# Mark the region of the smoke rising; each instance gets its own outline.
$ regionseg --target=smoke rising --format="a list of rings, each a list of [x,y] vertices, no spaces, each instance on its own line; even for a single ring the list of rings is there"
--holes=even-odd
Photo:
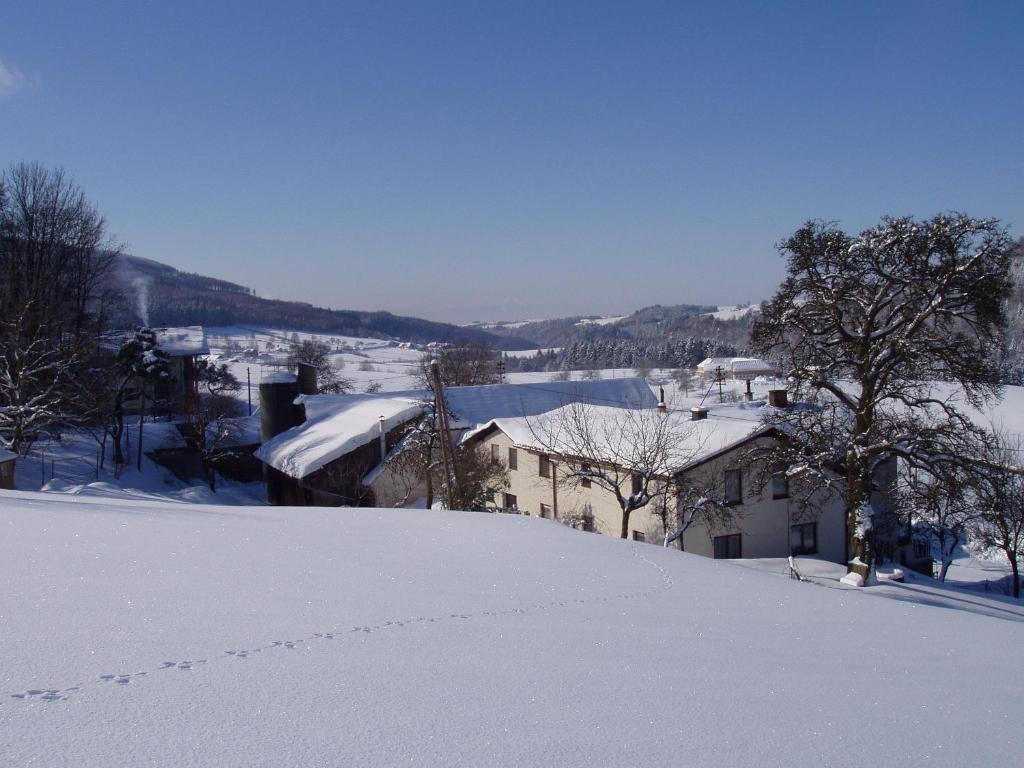
[[[137,311],[143,325],[149,326],[149,292],[152,278],[147,276],[143,277],[137,277],[132,280],[132,284],[136,292]]]

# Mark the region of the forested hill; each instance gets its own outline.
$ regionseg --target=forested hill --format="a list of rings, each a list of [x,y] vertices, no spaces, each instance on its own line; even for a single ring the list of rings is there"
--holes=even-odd
[[[181,271],[162,263],[134,256],[121,255],[115,273],[115,284],[126,297],[119,322],[126,325],[144,320],[152,325],[251,325],[364,337],[392,338],[421,343],[440,341],[485,343],[500,349],[526,349],[536,346],[536,341],[511,335],[498,336],[485,330],[396,315],[382,311],[332,310],[301,302],[274,300],[259,297],[249,288],[227,281]]]
[[[476,326],[498,335],[508,337],[524,337],[534,340],[539,348],[564,347],[577,342],[605,340],[650,340],[674,336],[703,336],[740,347],[746,346],[751,323],[755,315],[749,312],[738,312],[738,319],[719,319],[714,316],[718,306],[682,305],[652,305],[619,318],[602,318],[594,316],[578,316],[525,322],[484,324]]]
[[[707,356],[733,356],[747,351],[751,326],[757,315],[756,306],[721,312],[714,306],[684,305],[652,305],[620,318],[576,317],[521,323],[492,324],[483,327],[495,334],[514,334],[537,340],[538,348],[559,350],[509,362],[510,369],[527,370],[598,369],[612,367],[691,367]]]

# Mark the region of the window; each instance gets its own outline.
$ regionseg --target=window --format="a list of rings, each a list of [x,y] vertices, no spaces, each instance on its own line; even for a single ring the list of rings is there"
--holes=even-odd
[[[588,504],[584,506],[582,520],[583,531],[588,532],[593,532],[595,529],[593,512],[591,506]]]
[[[772,485],[772,498],[777,500],[789,498],[790,494],[788,477],[783,470],[772,475],[771,481]]]
[[[508,450],[508,468],[511,470],[517,470],[517,449],[510,447]]]
[[[736,469],[734,470],[726,470],[724,474],[724,480],[725,500],[727,505],[737,505],[742,504],[742,481],[741,470]]]
[[[514,494],[504,493],[504,509],[518,510],[517,502],[517,498]]]
[[[490,448],[491,458],[491,462],[496,464],[500,461],[499,456],[500,447],[496,444],[491,444]]]
[[[791,555],[796,555],[817,554],[816,522],[810,522],[801,524],[791,525],[790,530]]]
[[[720,536],[713,538],[714,552],[714,559],[736,559],[742,557],[741,534],[732,534],[730,535]]]
[[[633,540],[639,542],[645,542],[646,538],[645,533],[637,530],[633,530],[632,535]]]
[[[552,511],[551,507],[546,504],[540,504],[540,517],[547,519],[553,519]]]
[[[642,488],[642,477],[638,474],[633,474],[631,480],[631,493],[635,495],[640,493]]]
[[[583,477],[580,481],[581,487],[586,488],[591,488],[592,482],[588,477]],[[580,468],[580,473],[583,474],[589,473],[591,468],[588,464],[583,464]]]
[[[539,455],[539,475],[543,477],[551,477],[551,469],[549,456],[544,455]]]

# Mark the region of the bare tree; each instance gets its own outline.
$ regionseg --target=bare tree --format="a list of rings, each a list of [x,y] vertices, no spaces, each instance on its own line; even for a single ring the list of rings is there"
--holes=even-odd
[[[924,534],[930,548],[933,542],[938,545],[940,560],[939,580],[944,582],[957,547],[965,543],[978,515],[975,496],[970,490],[973,473],[963,467],[954,465],[941,465],[937,475],[922,469],[906,466],[901,470],[900,500],[908,515],[908,526],[912,537]]]
[[[445,506],[450,509],[475,510],[484,511],[489,505],[493,507],[495,494],[509,486],[507,466],[499,460],[493,460],[481,447],[468,444],[463,444],[456,447],[455,460],[459,467],[459,481],[452,499],[445,498]],[[440,467],[435,462],[435,471]]]
[[[1008,270],[1010,239],[998,222],[951,214],[924,221],[886,217],[879,226],[852,237],[830,224],[811,221],[779,246],[788,261],[787,277],[754,326],[751,342],[758,352],[783,365],[797,400],[814,404],[811,410],[792,409],[774,414],[770,418],[803,446],[802,466],[823,478],[839,469],[844,474],[851,567],[867,572],[872,562],[873,509],[870,500],[878,468],[895,457],[920,467],[943,461],[964,436],[979,431],[957,406],[957,398],[978,405],[999,393],[1003,374],[999,352],[1001,331],[1005,323],[1004,302],[1011,288]],[[935,381],[945,381],[953,395],[938,393]]]
[[[422,386],[432,389],[431,361],[437,361],[442,384],[445,388],[499,383],[500,378],[498,364],[500,360],[499,354],[490,346],[480,343],[464,343],[441,347],[424,357],[417,374],[418,379]]]
[[[1020,561],[1024,553],[1024,477],[1021,473],[1021,456],[1024,449],[1021,440],[1005,434],[993,433],[988,442],[989,461],[984,470],[973,473],[971,485],[978,505],[978,514],[972,524],[972,534],[976,542],[988,547],[998,549],[1006,556],[1011,568],[1011,588],[1013,597],[1020,598]]]
[[[694,376],[691,370],[687,368],[679,368],[672,372],[673,381],[675,382],[677,390],[682,392],[684,397],[688,397],[690,389],[694,387]]]
[[[106,224],[79,187],[60,170],[49,170],[38,164],[11,165],[0,177],[0,442],[19,452],[27,451],[40,432],[77,419],[75,376],[92,352],[103,323],[105,302],[110,298],[102,284],[118,251],[106,237]]]
[[[613,496],[621,511],[620,537],[627,538],[631,514],[656,500],[667,503],[673,498],[674,472],[699,451],[703,441],[702,432],[676,414],[652,409],[628,409],[595,406],[577,401],[550,413],[527,420],[536,445],[557,464],[557,482],[566,486],[598,487]]]
[[[458,470],[458,484],[449,484],[444,476],[445,469],[440,441],[445,439],[434,417],[432,404],[424,404],[426,414],[414,423],[403,437],[388,460],[392,483],[403,491],[396,505],[403,506],[412,500],[414,494],[425,493],[427,507],[432,507],[435,496],[439,495],[446,509],[482,510],[492,503],[493,494],[508,487],[508,470],[504,463],[495,461],[476,446],[463,444],[456,447],[454,457]],[[453,490],[449,497],[449,486]]]
[[[199,409],[189,414],[181,428],[186,439],[199,454],[205,477],[211,491],[216,492],[216,463],[230,452],[237,442],[242,429],[237,420],[242,411],[241,403],[234,398],[223,394],[216,393],[204,395]]]
[[[664,547],[678,541],[681,549],[684,535],[693,526],[704,526],[712,537],[716,530],[727,531],[735,528],[740,518],[742,508],[730,504],[725,493],[724,484],[719,479],[720,473],[714,476],[696,477],[679,472],[675,477],[675,509],[666,508],[663,523]]]
[[[313,366],[317,372],[317,383],[318,391],[324,393],[343,393],[351,391],[354,385],[352,381],[339,374],[339,366],[332,360],[330,348],[327,344],[312,339],[298,340],[297,334],[293,334],[293,338],[287,361],[289,366],[293,367],[301,363]]]

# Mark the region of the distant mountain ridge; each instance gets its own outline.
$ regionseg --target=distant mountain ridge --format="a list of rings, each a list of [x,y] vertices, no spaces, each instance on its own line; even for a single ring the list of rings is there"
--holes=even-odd
[[[747,346],[750,327],[757,315],[756,309],[748,312],[737,312],[734,318],[721,319],[715,316],[719,306],[682,304],[678,305],[654,305],[642,308],[628,315],[608,318],[595,315],[575,316],[543,320],[480,324],[476,326],[498,336],[528,338],[534,340],[538,348],[565,347],[581,341],[646,340],[671,336],[691,337],[699,336],[741,348]]]
[[[500,336],[481,329],[397,315],[384,311],[333,310],[303,302],[268,299],[257,296],[252,289],[232,282],[183,271],[159,262],[131,255],[121,255],[118,260],[113,281],[127,299],[114,320],[126,326],[141,321],[153,325],[248,325],[269,326],[285,329],[362,337],[398,339],[419,343],[438,342],[466,342],[487,344],[496,348],[511,350],[533,348],[534,340],[510,334]]]

